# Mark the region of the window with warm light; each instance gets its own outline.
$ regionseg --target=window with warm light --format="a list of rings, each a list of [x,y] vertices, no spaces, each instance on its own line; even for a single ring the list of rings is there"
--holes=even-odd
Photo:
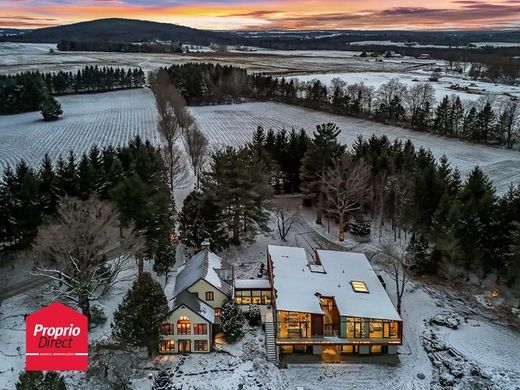
[[[214,293],[212,292],[206,292],[205,295],[206,297],[206,301],[213,301],[214,299]]]
[[[191,334],[191,323],[188,317],[184,316],[181,316],[178,321],[177,324],[177,334],[180,335],[187,335]]]
[[[354,291],[358,293],[369,293],[369,291],[364,281],[351,281],[350,283]]]

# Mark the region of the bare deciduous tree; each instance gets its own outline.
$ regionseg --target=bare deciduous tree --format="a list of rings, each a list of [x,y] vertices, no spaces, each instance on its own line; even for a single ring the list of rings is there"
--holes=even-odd
[[[427,107],[433,107],[435,102],[435,98],[434,89],[431,83],[421,83],[413,85],[409,90],[405,96],[408,109],[410,116],[412,128],[418,124],[421,112],[424,112]]]
[[[34,267],[33,274],[44,276],[49,279],[51,288],[56,297],[74,302],[86,316],[90,318],[90,302],[103,296],[113,284],[131,256],[140,255],[143,247],[143,240],[130,228],[124,236],[119,239],[119,212],[112,204],[102,201],[95,195],[85,201],[68,197],[62,199],[57,212],[57,222],[40,227],[32,248],[32,255],[34,259]]]
[[[335,165],[326,172],[322,180],[323,192],[326,196],[328,203],[328,212],[338,217],[339,223],[339,239],[343,239],[343,229],[345,217],[350,213],[360,208],[367,199],[370,173],[368,165],[364,161],[354,162],[350,156],[345,155],[335,163]]]
[[[380,255],[384,257],[385,261],[384,265],[385,270],[395,283],[396,293],[396,310],[401,315],[403,297],[404,295],[405,289],[410,280],[407,271],[410,265],[407,261],[406,251],[403,245],[401,245],[394,241],[388,240],[382,240],[380,247],[382,249],[373,256]]]
[[[168,169],[168,179],[171,193],[180,184],[186,179],[186,165],[183,160],[182,154],[177,146],[177,142],[183,131],[193,124],[193,119],[186,109],[185,101],[182,95],[171,81],[167,71],[162,69],[150,76],[150,85],[155,97],[156,106],[159,116],[158,129],[164,143],[162,150]]]
[[[128,390],[133,388],[132,381],[135,377],[136,367],[139,367],[144,358],[140,354],[136,353],[135,348],[131,348],[125,344],[115,343],[96,343],[92,349],[90,358],[91,364],[89,371],[97,388],[101,389]]]
[[[286,238],[290,230],[298,215],[296,211],[281,207],[274,208],[274,214],[277,220],[277,228],[279,233],[282,240],[286,241]]]
[[[208,141],[204,134],[200,130],[196,124],[193,124],[188,130],[184,132],[183,140],[189,159],[192,168],[196,179],[196,188],[199,189],[200,180],[200,176],[204,167],[205,159],[208,154]]]

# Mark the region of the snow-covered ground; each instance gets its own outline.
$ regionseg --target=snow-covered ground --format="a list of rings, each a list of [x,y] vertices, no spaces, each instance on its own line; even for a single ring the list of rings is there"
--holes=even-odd
[[[488,82],[476,81],[459,77],[449,76],[444,76],[437,82],[431,83],[435,90],[435,97],[438,102],[447,95],[457,94],[463,100],[469,100],[474,101],[478,99],[482,96],[489,95],[493,97],[497,97],[506,95],[511,96],[520,97],[520,86],[497,84]],[[369,86],[376,88],[393,79],[397,79],[404,84],[410,87],[415,84],[429,82],[428,78],[431,75],[421,69],[416,71],[412,71],[405,73],[381,72],[352,72],[344,73],[312,74],[290,77],[302,81],[309,81],[317,79],[329,86],[333,78],[340,78],[348,84],[352,84],[362,82]],[[450,88],[457,85],[458,89]],[[467,88],[470,92],[463,91]]]
[[[47,71],[74,71],[86,65],[130,67],[142,67],[146,72],[174,64],[197,61],[202,62],[216,62],[243,67],[251,71],[279,74],[301,74],[319,72],[372,71],[405,71],[413,67],[427,66],[433,62],[429,60],[408,59],[404,60],[385,59],[383,63],[367,58],[361,58],[350,51],[326,51],[312,50],[290,51],[261,49],[253,52],[234,51],[228,52],[215,52],[203,50],[199,53],[193,52],[185,54],[163,53],[118,53],[96,52],[61,52],[49,53],[49,49],[56,46],[46,44],[0,43],[0,74],[6,74],[32,70]]]
[[[138,135],[143,139],[148,139],[153,142],[158,142],[158,134],[156,130],[156,114],[153,97],[148,90],[126,90],[112,93],[79,95],[59,97],[58,99],[62,104],[64,112],[63,118],[55,122],[47,122],[43,121],[39,112],[33,112],[16,115],[0,116],[0,167],[4,167],[8,164],[14,165],[20,158],[24,158],[30,164],[37,164],[47,152],[54,161],[61,153],[65,158],[70,149],[80,154],[94,145],[103,146],[126,144]]]
[[[286,369],[280,369],[266,362],[263,331],[249,327],[244,338],[239,344],[222,346],[222,352],[184,356],[161,356],[149,361],[143,356],[141,366],[130,370],[134,390],[150,388],[149,374],[156,378],[160,370],[168,370],[172,385],[182,385],[184,389],[224,390],[241,388],[246,389],[306,390],[379,389],[383,385],[389,389],[442,389],[441,381],[453,380],[455,390],[482,388],[510,390],[520,386],[520,350],[520,333],[496,324],[480,315],[479,310],[489,310],[461,294],[415,280],[408,287],[403,300],[404,344],[400,349],[397,363],[375,357],[370,362],[362,359],[341,365],[302,365]],[[11,390],[24,364],[24,327],[23,314],[31,312],[48,303],[51,298],[41,287],[5,301],[0,308],[0,390]],[[283,244],[276,232],[259,236],[256,242],[247,244],[240,248],[232,248],[220,254],[234,265],[242,278],[255,277],[261,264],[266,262],[266,244],[301,245],[302,236],[305,241],[316,239],[311,232],[317,227],[306,221],[300,218],[288,236],[288,241]],[[103,308],[108,319],[105,324],[91,331],[89,338],[91,342],[107,339],[110,335],[110,324],[114,311],[136,275],[136,265],[131,261],[118,283],[108,296],[95,304]],[[100,389],[82,374],[66,374],[71,389]],[[440,319],[447,318],[458,322],[458,329],[451,329],[438,320],[435,325],[430,321],[433,316]],[[387,289],[394,300],[394,288],[385,274],[383,265],[375,263],[375,267],[387,281]],[[172,277],[166,287],[167,295],[172,294],[174,282]],[[370,250],[372,243],[362,245],[365,250]],[[434,353],[428,350],[433,343],[437,349]],[[452,371],[461,377],[454,377]],[[163,283],[164,278],[156,278]],[[274,230],[274,221],[270,225]]]
[[[351,145],[359,134],[367,138],[374,134],[381,135],[385,134],[391,139],[398,138],[404,140],[411,139],[415,145],[427,148],[438,158],[445,154],[453,165],[459,168],[464,175],[470,172],[478,164],[492,179],[499,192],[503,192],[507,190],[511,183],[520,184],[520,152],[474,144],[451,138],[446,138],[423,132],[418,132],[368,121],[340,116],[282,104],[270,103],[244,103],[246,104],[199,107],[192,107],[191,111],[213,145],[238,145],[250,142],[252,134],[260,124],[266,129],[299,129],[304,128],[310,135],[317,124],[332,122],[336,123],[342,131],[339,137],[342,142]]]

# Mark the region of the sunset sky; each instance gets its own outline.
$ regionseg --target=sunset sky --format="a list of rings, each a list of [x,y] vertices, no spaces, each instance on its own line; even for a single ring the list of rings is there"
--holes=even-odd
[[[119,17],[158,21],[185,25],[198,28],[215,29],[401,29],[421,30],[444,29],[491,29],[520,28],[520,0],[321,0],[207,0],[201,1],[187,0],[0,0],[0,27],[33,28],[65,24],[94,19],[112,17]]]

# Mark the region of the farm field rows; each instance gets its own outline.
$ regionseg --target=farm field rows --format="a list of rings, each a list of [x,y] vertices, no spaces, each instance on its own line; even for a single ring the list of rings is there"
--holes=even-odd
[[[249,142],[254,131],[261,125],[267,129],[305,129],[310,135],[317,124],[332,122],[336,123],[341,129],[340,140],[344,143],[351,145],[359,135],[369,138],[372,134],[386,135],[391,139],[399,138],[403,140],[411,139],[415,145],[427,148],[439,159],[444,153],[453,165],[459,169],[464,176],[473,169],[475,165],[479,165],[493,180],[498,192],[505,192],[512,182],[516,184],[520,183],[520,152],[474,144],[455,139],[442,137],[422,132],[418,132],[368,121],[340,116],[282,104],[270,103],[247,103],[237,105],[194,107],[190,109],[203,130],[214,145],[223,146],[229,144],[237,145]]]
[[[189,108],[214,148],[230,145],[241,145],[250,141],[253,133],[260,124],[267,129],[305,129],[310,135],[318,123],[336,122],[342,130],[340,140],[349,145],[360,135],[366,137],[386,134],[389,138],[410,139],[418,146],[429,148],[438,159],[445,153],[454,166],[459,168],[462,174],[466,174],[478,164],[493,180],[499,192],[505,192],[510,184],[520,182],[520,152],[475,144],[362,120],[334,115],[282,104],[270,103],[246,103],[233,105],[195,107]],[[124,144],[137,135],[155,142],[159,142],[156,126],[156,113],[152,94],[148,89],[60,97],[66,115],[60,121],[47,123],[42,121],[38,112],[0,117],[0,166],[14,163],[23,157],[31,164],[38,163],[47,151],[53,159],[60,154],[65,155],[72,149],[78,152],[83,152],[95,144],[102,146]]]
[[[39,112],[33,112],[16,115],[0,116],[0,167],[4,167],[8,164],[13,165],[23,157],[28,163],[33,165],[38,163],[47,152],[54,161],[61,153],[65,158],[70,149],[78,153],[86,151],[93,145],[104,146],[125,144],[138,135],[144,139],[148,139],[154,142],[159,142],[156,130],[156,114],[153,104],[153,98],[148,91],[140,90],[128,90],[114,93],[80,95],[60,97],[64,112],[63,118],[55,122],[44,122]]]

